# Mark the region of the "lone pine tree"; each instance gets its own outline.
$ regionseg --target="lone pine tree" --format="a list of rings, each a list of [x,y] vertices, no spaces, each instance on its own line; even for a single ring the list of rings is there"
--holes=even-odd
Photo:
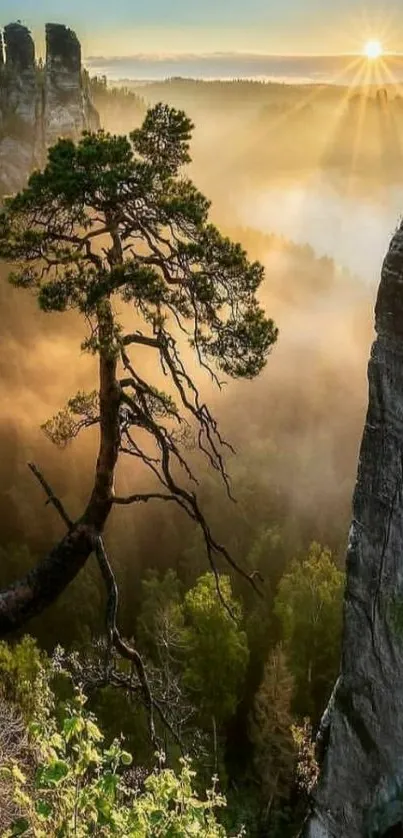
[[[256,299],[265,272],[258,262],[251,263],[241,246],[222,236],[209,219],[209,203],[182,170],[188,162],[192,124],[184,113],[160,104],[148,111],[142,126],[127,137],[100,132],[84,134],[78,143],[63,138],[50,150],[45,170],[33,173],[24,191],[5,201],[0,218],[0,255],[11,267],[10,282],[35,294],[40,308],[46,312],[78,311],[90,329],[82,345],[99,357],[99,379],[92,392],[75,394],[57,416],[47,422],[43,429],[55,444],[64,445],[87,427],[99,426],[99,445],[92,490],[80,518],[72,521],[38,469],[31,467],[68,527],[65,536],[33,570],[0,593],[0,635],[16,629],[53,602],[77,575],[95,550],[108,591],[108,627],[110,644],[129,654],[116,628],[117,590],[112,569],[101,537],[113,506],[155,500],[179,504],[201,527],[212,569],[217,553],[234,566],[229,552],[215,541],[192,487],[193,475],[185,454],[191,436],[211,467],[217,469],[228,489],[220,431],[184,360],[182,343],[217,382],[220,372],[229,377],[252,379],[261,372],[278,332]],[[138,458],[150,469],[156,482],[156,491],[117,498],[114,491],[115,473],[120,456]],[[131,357],[132,349],[145,346],[167,377],[170,393],[162,392]],[[125,324],[131,311],[133,331],[124,330],[118,311],[124,311]]]

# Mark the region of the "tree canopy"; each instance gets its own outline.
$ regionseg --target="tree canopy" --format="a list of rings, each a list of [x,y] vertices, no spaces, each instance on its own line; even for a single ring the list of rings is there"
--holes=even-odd
[[[215,715],[219,721],[223,721],[234,713],[248,662],[249,656],[246,632],[241,629],[242,608],[239,602],[233,598],[230,580],[226,575],[220,580],[225,601],[231,613],[223,608],[217,598],[214,575],[208,573],[198,579],[196,586],[187,592],[184,603],[184,612],[188,623],[183,633],[183,644],[186,650],[186,661],[183,679],[184,684],[197,698],[202,716],[209,719]]]
[[[297,701],[304,714],[311,714],[313,719],[318,722],[328,697],[327,693],[329,686],[337,677],[340,658],[340,648],[342,617],[342,602],[344,586],[344,575],[334,564],[330,551],[315,543],[310,548],[308,556],[301,561],[295,561],[288,572],[281,579],[275,603],[275,611],[282,625],[282,631],[291,671],[295,678],[297,691]]]

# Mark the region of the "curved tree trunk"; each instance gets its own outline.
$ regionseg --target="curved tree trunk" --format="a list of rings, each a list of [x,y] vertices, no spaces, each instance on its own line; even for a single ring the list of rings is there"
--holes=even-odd
[[[114,474],[119,452],[120,433],[119,428],[119,410],[121,391],[116,377],[117,361],[113,346],[113,315],[109,301],[103,301],[98,308],[98,322],[100,349],[99,374],[100,378],[100,443],[92,494],[82,517],[72,525],[65,537],[55,546],[44,560],[24,577],[0,593],[0,637],[20,627],[29,619],[37,615],[56,600],[82,569],[92,552],[96,541],[102,532],[112,507],[114,488]]]
[[[376,339],[373,345],[369,365],[369,404],[361,448],[347,557],[347,578],[344,609],[344,629],[341,672],[322,731],[326,744],[320,779],[314,796],[312,813],[303,831],[304,838],[372,838],[384,836],[403,818],[403,302],[403,224],[395,235],[384,263],[376,307]]]

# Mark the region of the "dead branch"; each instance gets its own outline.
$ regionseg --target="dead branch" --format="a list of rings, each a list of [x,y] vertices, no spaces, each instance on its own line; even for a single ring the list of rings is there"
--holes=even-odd
[[[52,504],[59,514],[69,530],[73,528],[74,524],[67,513],[59,498],[54,494],[52,489],[40,471],[34,463],[28,463],[28,467],[40,483],[48,498],[47,504]]]

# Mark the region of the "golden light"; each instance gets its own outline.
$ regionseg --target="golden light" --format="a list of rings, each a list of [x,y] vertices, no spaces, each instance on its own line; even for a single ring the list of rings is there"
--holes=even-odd
[[[367,42],[364,49],[364,55],[370,60],[376,60],[380,58],[383,54],[383,50],[382,46],[380,42],[376,40],[372,40]]]

